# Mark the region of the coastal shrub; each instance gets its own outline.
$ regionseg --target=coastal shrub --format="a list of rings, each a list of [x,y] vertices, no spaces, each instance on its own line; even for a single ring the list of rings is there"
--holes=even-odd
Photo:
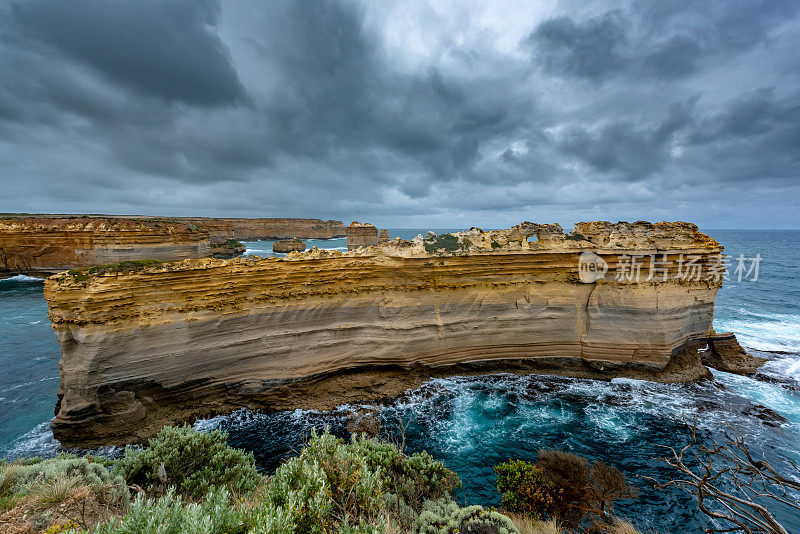
[[[0,497],[12,494],[21,495],[28,495],[33,490],[38,490],[50,486],[62,488],[69,487],[87,486],[93,489],[111,488],[118,497],[122,499],[128,495],[124,479],[107,468],[104,462],[92,457],[79,457],[69,454],[62,454],[51,459],[45,460],[37,459],[33,461],[6,463],[0,467]]]
[[[454,488],[460,486],[460,482],[456,474],[441,463],[435,460],[426,452],[416,453],[407,457],[393,444],[362,438],[353,438],[352,445],[365,460],[370,468],[382,474],[383,482],[391,497],[387,502],[391,511],[405,523],[419,513],[423,504],[427,501],[450,497]]]
[[[616,500],[632,498],[637,495],[635,488],[628,485],[624,475],[617,469],[602,462],[590,462],[584,458],[571,453],[555,450],[540,450],[536,465],[518,460],[494,467],[498,477],[498,491],[503,493],[502,504],[505,510],[535,518],[550,517],[563,522],[569,526],[578,526],[586,519],[590,522],[604,521],[609,517],[613,517],[613,505]]]
[[[534,518],[541,518],[546,515],[550,515],[552,511],[556,493],[555,486],[546,480],[542,469],[530,463],[520,460],[516,460],[496,466],[494,469],[498,477],[497,488],[502,495],[502,506],[504,510]]]
[[[245,534],[248,530],[248,514],[246,509],[230,504],[231,497],[226,488],[212,489],[200,503],[186,502],[171,487],[163,496],[155,500],[148,500],[141,494],[137,495],[125,516],[120,519],[113,519],[106,524],[98,525],[87,532],[91,534],[217,534]]]
[[[466,247],[466,245],[460,243],[457,236],[450,234],[444,234],[442,235],[433,237],[430,241],[426,240],[423,245],[427,253],[434,253],[439,250],[443,250],[447,252],[454,252]]]
[[[13,531],[23,532],[48,530],[52,532],[60,532],[71,525],[85,527],[107,520],[112,516],[121,512],[129,502],[129,495],[124,479],[108,470],[105,463],[91,457],[80,457],[63,453],[55,458],[46,460],[36,459],[0,464],[0,505],[7,513]]]
[[[263,479],[257,472],[253,454],[226,445],[227,436],[218,430],[206,433],[194,431],[189,425],[180,427],[166,427],[143,449],[127,448],[124,456],[118,463],[118,470],[130,484],[136,484],[155,494],[164,493],[169,486],[174,486],[177,495],[197,499],[202,498],[214,487],[224,486],[233,494],[242,495],[254,490]]]
[[[496,511],[485,510],[480,506],[459,507],[452,499],[446,498],[436,501],[427,501],[414,525],[413,531],[418,534],[521,534],[510,518]]]
[[[274,507],[280,507],[287,511],[291,517],[297,533],[325,532],[335,525],[346,525],[369,524],[377,520],[383,513],[384,489],[380,471],[372,469],[354,447],[326,432],[321,435],[312,432],[312,438],[299,455],[280,466],[268,483],[266,491],[267,505]]]

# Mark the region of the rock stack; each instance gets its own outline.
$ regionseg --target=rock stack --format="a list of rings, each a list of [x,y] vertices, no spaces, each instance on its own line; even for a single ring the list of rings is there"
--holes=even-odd
[[[277,241],[273,243],[273,252],[282,253],[286,253],[294,251],[305,251],[306,247],[306,243],[298,239],[294,238],[292,239],[288,239]]]

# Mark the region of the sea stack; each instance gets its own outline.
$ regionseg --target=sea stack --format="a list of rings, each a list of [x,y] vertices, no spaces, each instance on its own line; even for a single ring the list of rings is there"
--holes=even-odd
[[[254,409],[325,408],[398,394],[434,376],[495,372],[533,372],[602,378],[625,377],[673,382],[709,377],[698,350],[709,346],[716,293],[722,283],[719,267],[722,246],[689,223],[580,223],[567,235],[558,224],[525,223],[507,230],[462,232],[386,243],[344,253],[314,249],[280,258],[193,259],[154,265],[129,272],[95,272],[80,270],[49,277],[44,286],[51,322],[61,346],[60,385],[53,432],[67,446],[135,442],[152,436],[162,425],[229,411],[246,405]]]
[[[354,250],[361,247],[369,247],[384,243],[389,241],[388,230],[384,228],[380,230],[370,223],[361,223],[357,221],[353,221],[346,229],[347,242],[348,250]]]
[[[298,239],[288,239],[277,241],[273,243],[273,252],[282,253],[286,253],[296,251],[300,252],[305,251],[306,247],[306,243]]]

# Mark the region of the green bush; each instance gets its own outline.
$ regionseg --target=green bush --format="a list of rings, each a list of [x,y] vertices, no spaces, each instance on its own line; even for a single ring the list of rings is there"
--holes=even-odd
[[[467,247],[467,243],[463,244],[459,243],[459,238],[452,234],[445,234],[435,237],[430,241],[424,241],[424,247],[427,253],[435,253],[436,251],[441,249],[447,252],[454,252]]]
[[[536,518],[546,516],[558,520],[571,527],[576,527],[582,524],[602,522],[608,515],[613,516],[614,501],[637,497],[636,489],[627,484],[624,474],[617,469],[602,462],[590,462],[584,458],[568,452],[544,449],[540,451],[535,465],[518,460],[497,466],[495,470],[498,475],[498,489],[503,495],[503,506],[505,510]]]
[[[502,507],[509,512],[522,514],[526,516],[539,519],[551,513],[553,502],[553,496],[556,492],[553,484],[546,480],[541,468],[521,460],[516,460],[496,466],[494,470],[498,476],[497,490],[502,494]]]
[[[369,439],[353,439],[352,445],[365,460],[371,469],[381,470],[386,488],[395,496],[418,513],[424,502],[449,497],[454,488],[460,486],[460,482],[456,474],[441,463],[435,460],[426,452],[406,456],[394,445]]]
[[[283,508],[291,518],[297,533],[327,532],[334,525],[369,524],[377,520],[383,512],[384,494],[383,480],[380,471],[372,469],[354,447],[327,433],[319,435],[312,431],[312,438],[300,454],[280,466],[268,484],[265,493],[267,506],[273,508]]]
[[[165,495],[156,500],[145,499],[141,494],[137,496],[123,519],[113,519],[105,525],[98,525],[88,532],[92,534],[243,534],[248,531],[248,515],[245,509],[230,504],[230,496],[225,488],[213,489],[200,504],[186,502],[170,488]]]
[[[176,427],[166,427],[143,449],[127,448],[124,457],[118,462],[118,470],[130,484],[136,484],[147,489],[149,493],[164,493],[169,486],[174,486],[177,495],[198,499],[204,497],[213,487],[224,486],[233,494],[242,495],[254,490],[263,479],[257,472],[253,454],[226,445],[227,436],[219,431],[205,433],[197,432],[188,426]]]
[[[33,494],[41,497],[43,502],[58,501],[58,495],[80,486],[88,486],[95,490],[107,488],[115,498],[127,502],[128,493],[125,481],[122,477],[108,470],[106,462],[92,457],[79,457],[69,454],[61,454],[50,460],[30,459],[23,461],[0,464],[0,499],[5,498],[6,507],[13,504],[20,497]]]
[[[414,525],[413,531],[418,534],[520,534],[518,530],[510,518],[498,512],[485,510],[480,506],[469,506],[461,508],[451,499],[446,498],[436,501],[430,501],[426,504]]]

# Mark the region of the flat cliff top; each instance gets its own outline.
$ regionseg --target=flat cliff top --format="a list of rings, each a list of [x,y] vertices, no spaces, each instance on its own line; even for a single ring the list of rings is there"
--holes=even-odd
[[[100,234],[105,233],[126,233],[131,232],[161,234],[184,234],[188,236],[194,235],[198,241],[208,237],[206,233],[191,224],[168,219],[152,217],[120,217],[73,215],[54,216],[42,215],[6,214],[0,216],[0,237],[23,233],[76,232]]]
[[[637,223],[613,223],[601,221],[577,223],[572,232],[566,235],[558,224],[541,224],[526,222],[508,229],[486,231],[476,228],[456,233],[419,235],[411,241],[396,238],[388,242],[344,252],[314,248],[304,252],[291,252],[283,258],[241,257],[228,260],[206,258],[169,262],[128,262],[118,265],[109,265],[73,270],[51,277],[62,288],[77,283],[84,287],[91,278],[124,274],[169,273],[221,268],[227,266],[231,272],[270,270],[279,265],[299,262],[332,260],[330,268],[335,269],[341,261],[373,259],[381,263],[381,258],[392,260],[455,257],[467,259],[472,256],[533,255],[576,254],[588,250],[605,255],[642,255],[662,253],[718,254],[723,248],[717,241],[699,231],[696,225],[683,222]],[[554,269],[562,266],[553,264]]]
[[[188,224],[194,222],[226,222],[281,223],[328,224],[344,226],[342,221],[311,218],[289,218],[285,217],[269,218],[223,217],[190,217],[168,216],[132,215],[88,214],[38,214],[16,213],[0,213],[0,220],[34,220],[41,221],[62,220],[73,220],[84,219],[89,220],[122,221],[134,220],[141,223],[150,221],[166,223],[181,223]]]

